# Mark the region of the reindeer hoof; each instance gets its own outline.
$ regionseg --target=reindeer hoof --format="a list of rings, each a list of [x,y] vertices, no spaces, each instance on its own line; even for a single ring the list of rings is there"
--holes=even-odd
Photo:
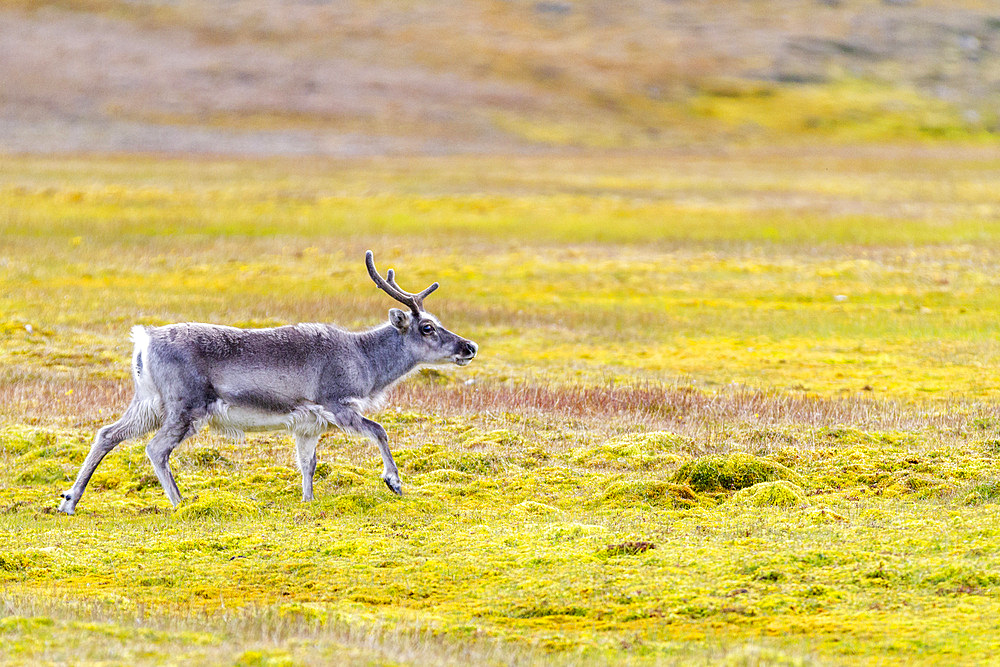
[[[383,477],[383,480],[388,488],[397,495],[402,496],[402,489],[400,481],[396,478],[389,478]]]
[[[59,506],[58,511],[62,512],[68,515],[74,514],[75,510],[75,503],[70,494],[68,492],[60,494],[62,501]]]

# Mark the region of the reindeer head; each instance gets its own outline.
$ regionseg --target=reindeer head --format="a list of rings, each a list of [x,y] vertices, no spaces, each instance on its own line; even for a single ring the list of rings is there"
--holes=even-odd
[[[442,327],[438,319],[423,309],[423,299],[438,288],[439,284],[435,282],[420,292],[415,294],[404,291],[396,284],[393,269],[388,269],[385,279],[380,275],[374,265],[373,253],[370,249],[366,254],[366,265],[369,273],[376,286],[394,299],[409,307],[409,312],[393,307],[389,312],[389,322],[408,341],[420,363],[445,363],[450,361],[460,366],[468,364],[477,354],[478,348],[476,343],[455,334]]]

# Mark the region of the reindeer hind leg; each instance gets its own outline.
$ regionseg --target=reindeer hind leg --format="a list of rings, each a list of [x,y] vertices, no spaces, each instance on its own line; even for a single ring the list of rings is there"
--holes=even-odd
[[[189,414],[168,416],[165,420],[163,425],[146,446],[146,454],[152,464],[155,473],[164,491],[174,508],[181,502],[181,496],[169,465],[169,457],[173,450],[183,441],[197,432],[198,428],[198,421]]]
[[[154,401],[133,398],[127,410],[119,420],[100,429],[72,487],[61,495],[59,511],[72,515],[96,468],[107,454],[123,441],[141,436],[159,426],[160,421]]]

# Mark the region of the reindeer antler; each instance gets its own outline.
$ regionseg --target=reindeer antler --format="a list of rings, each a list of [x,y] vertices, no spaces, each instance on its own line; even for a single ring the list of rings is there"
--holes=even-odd
[[[376,285],[394,299],[409,307],[414,315],[419,315],[423,310],[423,299],[439,287],[439,283],[435,282],[417,294],[410,293],[401,289],[395,282],[393,269],[387,269],[386,279],[380,275],[374,266],[373,252],[369,249],[366,253],[366,265],[369,273]]]

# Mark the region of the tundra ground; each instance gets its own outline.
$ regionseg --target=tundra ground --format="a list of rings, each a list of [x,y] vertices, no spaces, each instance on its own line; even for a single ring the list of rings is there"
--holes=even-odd
[[[1000,413],[997,409],[1000,226],[999,162],[993,149],[924,145],[913,147],[744,149],[721,155],[403,159],[360,161],[177,161],[134,158],[9,158],[0,192],[0,575],[0,660],[9,663],[249,664],[384,663],[606,663],[859,664],[980,663],[998,652]],[[322,439],[315,503],[301,504],[289,437],[263,433],[238,444],[206,432],[181,446],[172,460],[185,503],[171,510],[138,442],[124,444],[104,460],[73,518],[53,512],[99,427],[119,415],[130,397],[128,330],[132,324],[195,320],[254,327],[318,319],[357,329],[380,322],[392,304],[369,282],[361,258],[369,247],[406,289],[442,282],[425,304],[446,326],[481,343],[480,355],[470,367],[427,370],[401,384],[378,419],[388,430],[406,491],[400,499],[383,489],[375,447],[355,437],[332,432]]]

